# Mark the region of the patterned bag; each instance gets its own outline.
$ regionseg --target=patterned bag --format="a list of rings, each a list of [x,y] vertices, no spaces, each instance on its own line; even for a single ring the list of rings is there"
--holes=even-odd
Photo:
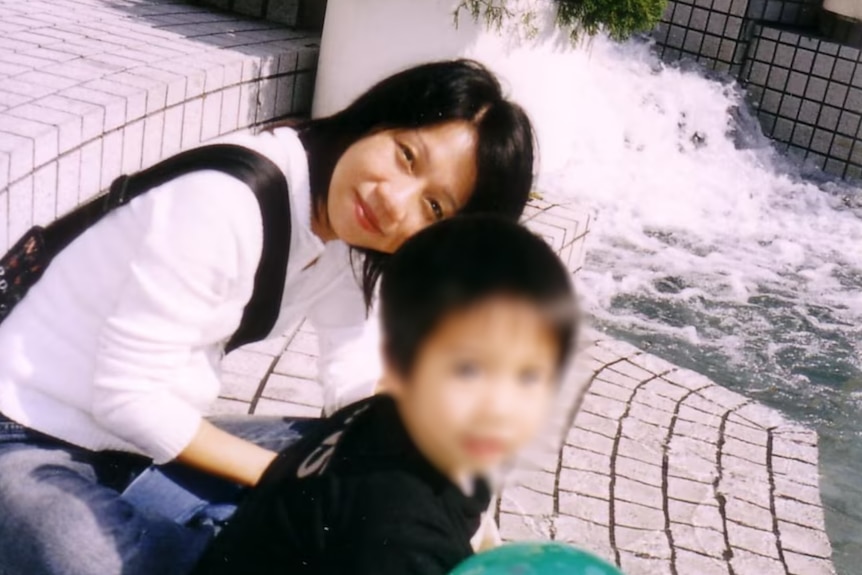
[[[257,198],[263,219],[264,237],[263,253],[256,274],[253,294],[245,308],[240,326],[226,347],[228,351],[245,344],[265,338],[270,333],[279,313],[289,255],[291,227],[288,185],[282,171],[266,157],[245,147],[225,144],[215,144],[186,151],[130,176],[124,175],[115,180],[107,193],[94,199],[44,227],[34,225],[0,260],[0,322],[1,324],[41,277],[54,257],[87,229],[116,208],[124,205],[136,197],[181,175],[198,170],[217,170],[233,176],[249,186]]]

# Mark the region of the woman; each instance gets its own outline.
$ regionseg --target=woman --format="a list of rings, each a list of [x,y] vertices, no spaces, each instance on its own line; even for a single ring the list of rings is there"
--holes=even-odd
[[[262,244],[261,217],[257,202],[246,186],[221,172],[201,171],[178,177],[111,213],[65,249],[0,328],[0,573],[129,575],[185,573],[210,536],[210,530],[182,526],[120,495],[124,488],[147,464],[173,461],[244,486],[254,485],[279,447],[295,438],[296,430],[282,423],[258,419],[246,423],[210,421],[202,416],[219,391],[218,365],[225,342],[235,330],[251,291]],[[491,212],[517,219],[525,205],[532,179],[533,137],[529,121],[521,108],[505,99],[495,77],[476,62],[458,61],[422,65],[384,80],[343,111],[331,117],[229,140],[265,154],[284,171],[290,190],[292,237],[282,308],[273,334],[306,315],[320,336],[324,393],[328,410],[370,393],[373,382],[346,373],[337,360],[362,333],[376,282],[388,254],[419,229],[457,213]]]

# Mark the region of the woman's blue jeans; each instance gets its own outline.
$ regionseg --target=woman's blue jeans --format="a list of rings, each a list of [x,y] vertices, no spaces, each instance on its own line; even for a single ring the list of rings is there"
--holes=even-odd
[[[0,575],[185,575],[192,569],[221,523],[231,515],[244,490],[237,486],[174,464],[155,468],[144,457],[112,452],[94,452],[72,446],[23,427],[0,415]],[[293,443],[316,421],[250,416],[212,417],[211,422],[224,430],[277,452]]]

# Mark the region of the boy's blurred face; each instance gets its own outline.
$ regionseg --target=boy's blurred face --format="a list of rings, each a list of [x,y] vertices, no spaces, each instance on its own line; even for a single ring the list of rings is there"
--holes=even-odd
[[[421,451],[442,471],[452,478],[493,468],[504,462],[534,437],[547,415],[556,388],[558,344],[546,323],[532,304],[520,299],[501,296],[488,299],[446,317],[420,348],[412,372],[406,376],[400,376],[390,369],[386,373],[386,385],[397,400],[400,413],[411,436]]]

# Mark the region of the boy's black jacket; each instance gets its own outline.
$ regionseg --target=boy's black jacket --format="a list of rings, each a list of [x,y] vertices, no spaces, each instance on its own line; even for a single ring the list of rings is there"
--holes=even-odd
[[[473,497],[468,497],[423,457],[406,432],[392,398],[377,396],[341,410],[299,442],[280,454],[211,546],[194,574],[200,575],[444,575],[473,553],[469,541],[477,530],[490,498],[487,484],[478,481]]]

